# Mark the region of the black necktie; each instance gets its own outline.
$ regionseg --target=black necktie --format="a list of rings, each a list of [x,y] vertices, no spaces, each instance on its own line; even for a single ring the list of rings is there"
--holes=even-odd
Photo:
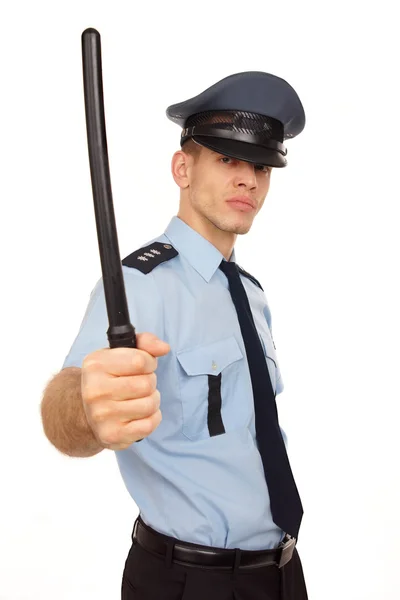
[[[236,263],[223,260],[219,266],[227,277],[231,296],[236,309],[246,351],[252,384],[254,399],[256,435],[258,447],[262,460],[271,503],[271,510],[274,522],[285,532],[297,539],[303,513],[301,501],[291,469],[279,424],[275,396],[272,386],[265,357],[251,311],[248,299],[237,268]]]

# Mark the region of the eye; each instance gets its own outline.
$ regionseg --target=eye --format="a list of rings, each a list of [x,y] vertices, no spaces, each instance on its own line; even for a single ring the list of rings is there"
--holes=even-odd
[[[256,170],[262,171],[266,173],[269,173],[271,169],[269,166],[258,164],[256,164],[255,167]]]
[[[230,157],[224,156],[220,159],[223,163],[224,161],[227,165],[228,164],[227,161],[232,161],[232,158]]]

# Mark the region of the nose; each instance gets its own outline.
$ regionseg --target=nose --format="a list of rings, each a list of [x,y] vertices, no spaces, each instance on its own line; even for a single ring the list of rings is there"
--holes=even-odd
[[[238,161],[237,171],[236,172],[235,183],[237,187],[242,186],[246,188],[253,189],[257,187],[257,179],[256,175],[255,166],[251,163],[244,161]]]

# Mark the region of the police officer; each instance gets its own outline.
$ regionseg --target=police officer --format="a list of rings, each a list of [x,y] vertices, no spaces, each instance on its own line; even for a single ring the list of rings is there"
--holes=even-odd
[[[303,509],[285,449],[286,436],[278,424],[274,397],[284,390],[271,330],[271,314],[261,283],[237,264],[234,247],[237,235],[247,234],[268,193],[272,168],[286,167],[285,140],[301,133],[305,123],[304,110],[296,92],[284,79],[262,72],[245,72],[226,77],[194,98],[167,108],[167,116],[181,127],[181,148],[172,157],[172,175],[181,192],[179,210],[163,233],[122,260],[130,318],[138,332],[136,349],[109,348],[106,334],[108,323],[102,280],[95,287],[78,334],[60,372],[46,388],[41,408],[45,434],[60,451],[72,456],[92,456],[106,448],[114,450],[125,485],[139,509],[122,578],[122,600],[140,600],[305,600],[308,596],[296,543]]]

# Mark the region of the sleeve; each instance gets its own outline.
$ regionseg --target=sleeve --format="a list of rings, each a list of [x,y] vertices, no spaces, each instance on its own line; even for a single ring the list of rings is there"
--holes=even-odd
[[[162,300],[155,284],[152,272],[146,275],[132,268],[122,267],[130,320],[137,333],[148,331],[163,339],[164,334],[163,311]],[[81,367],[84,358],[90,353],[100,349],[109,347],[107,332],[109,325],[104,290],[103,281],[101,278],[96,284],[90,296],[86,310],[78,332],[64,361],[62,368],[74,366]]]
[[[284,388],[284,384],[283,382],[279,365],[279,363],[277,360],[276,366],[277,370],[276,389],[276,396],[282,392]],[[266,304],[263,310],[269,329],[271,333],[272,340],[273,340],[272,333],[272,321],[271,312],[269,308],[268,304]],[[288,448],[288,439],[287,435],[281,425],[280,428],[286,449]],[[274,346],[275,348],[275,343]]]
[[[276,366],[277,371],[276,380],[276,395],[280,394],[284,389],[284,385],[279,365],[279,361],[277,359]],[[269,328],[274,346],[275,348],[275,344],[273,340],[272,329],[272,321],[271,312],[269,307],[266,302],[263,312]]]

